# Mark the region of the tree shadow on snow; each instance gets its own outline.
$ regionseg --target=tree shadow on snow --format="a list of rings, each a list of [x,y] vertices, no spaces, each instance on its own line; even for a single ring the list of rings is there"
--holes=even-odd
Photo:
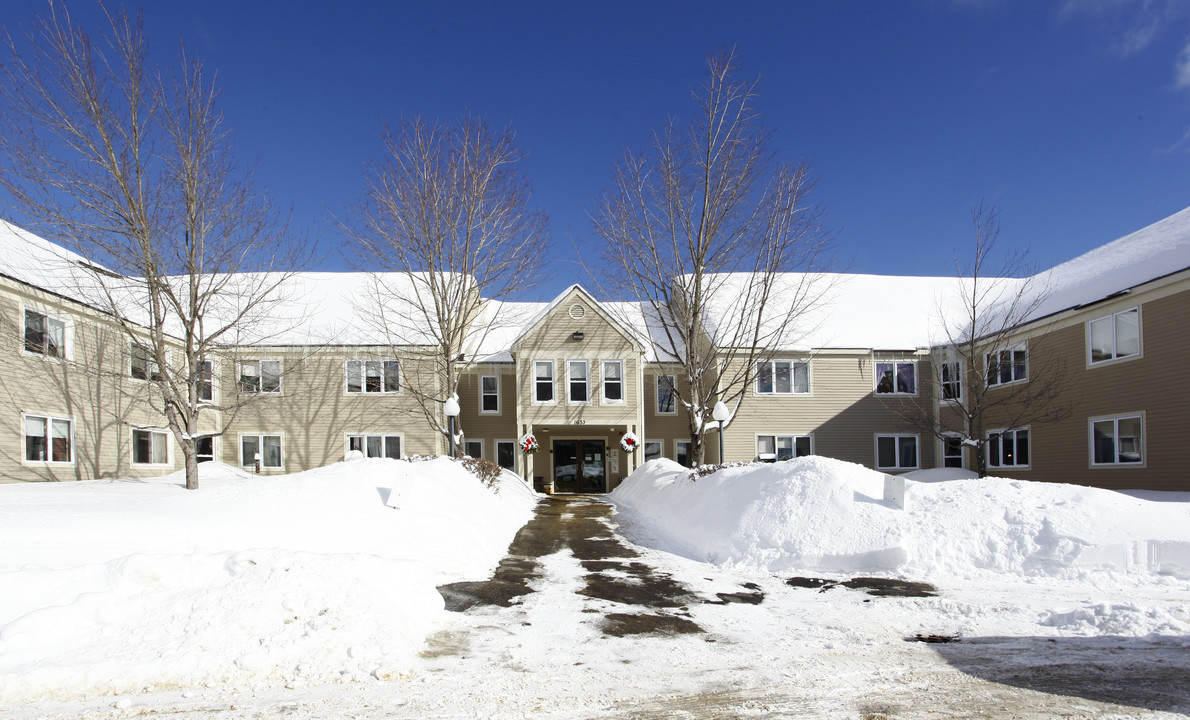
[[[990,637],[964,638],[957,642],[931,645],[932,649],[953,667],[965,673],[985,680],[1044,693],[1174,713],[1190,713],[1190,638],[1154,636],[1150,639],[1115,636],[1094,637]]]

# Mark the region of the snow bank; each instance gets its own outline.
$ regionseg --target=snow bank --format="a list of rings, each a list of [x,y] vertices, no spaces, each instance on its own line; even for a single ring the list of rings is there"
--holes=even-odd
[[[507,473],[495,494],[457,464],[444,459],[417,463],[372,458],[287,476],[257,477],[220,464],[203,464],[199,491],[185,491],[180,474],[157,479],[0,486],[0,696],[7,700],[42,693],[132,691],[148,686],[193,686],[205,683],[325,682],[400,674],[446,613],[435,585],[457,580],[486,578],[516,532],[531,515],[535,495],[519,478]],[[405,490],[398,510],[386,505],[395,476],[401,475]]]
[[[1066,576],[1098,570],[1167,575],[1190,580],[1190,493],[1183,502],[1155,502],[1110,491],[1076,486],[990,478],[967,478],[928,473],[918,482],[908,479],[904,511],[883,499],[884,475],[858,465],[821,457],[805,457],[780,463],[725,469],[698,480],[689,479],[689,471],[668,460],[650,461],[628,478],[611,496],[629,520],[664,549],[724,566],[752,567],[775,573],[795,569],[843,572],[896,571],[937,580],[985,578],[989,572],[1035,576]]]

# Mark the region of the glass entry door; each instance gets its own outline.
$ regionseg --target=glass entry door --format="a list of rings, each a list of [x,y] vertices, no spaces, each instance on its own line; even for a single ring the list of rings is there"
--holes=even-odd
[[[604,440],[553,440],[554,486],[555,492],[603,492],[605,488],[605,466],[606,456]]]

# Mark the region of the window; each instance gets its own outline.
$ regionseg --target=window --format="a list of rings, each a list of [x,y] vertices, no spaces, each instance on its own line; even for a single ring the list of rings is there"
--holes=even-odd
[[[905,362],[882,361],[875,363],[877,381],[876,394],[916,394],[916,362]]]
[[[786,436],[762,435],[757,437],[757,457],[762,461],[768,461],[785,460],[812,454],[811,436]]]
[[[676,462],[684,467],[689,467],[691,462],[690,447],[690,441],[675,441],[675,458]]]
[[[214,394],[213,391],[214,383],[213,362],[210,360],[200,360],[198,374],[198,397],[200,401],[212,402]]]
[[[1094,364],[1139,355],[1140,349],[1139,312],[1137,307],[1091,321],[1087,325],[1090,364]]]
[[[644,444],[644,458],[646,462],[652,460],[661,458],[662,454],[662,443],[659,441],[646,441]]]
[[[209,436],[198,438],[196,444],[196,457],[198,463],[207,462],[215,461],[214,442],[214,438]]]
[[[552,403],[555,401],[554,396],[554,364],[552,360],[549,361],[534,361],[535,389],[534,401],[538,403]]]
[[[401,437],[397,435],[367,434],[348,435],[348,451],[361,451],[367,458],[375,458],[384,457],[394,459],[401,459]]]
[[[245,360],[240,362],[239,385],[241,392],[248,393],[281,393],[281,362],[277,360]]]
[[[1091,419],[1092,465],[1131,465],[1138,466],[1144,463],[1143,416],[1137,415]]]
[[[345,364],[345,368],[347,392],[351,394],[372,394],[395,393],[400,390],[399,371],[399,362],[395,360],[348,360]]]
[[[61,358],[65,357],[66,341],[66,323],[62,320],[31,309],[26,309],[24,315],[25,320],[24,337],[24,346],[26,351],[39,354],[49,357]]]
[[[1021,468],[1028,467],[1030,462],[1029,441],[1029,430],[1027,428],[1010,430],[989,432],[987,444],[987,463],[989,467]]]
[[[25,415],[25,460],[36,462],[71,463],[73,459],[72,449],[73,431],[72,423],[70,419],[45,416]]]
[[[757,363],[756,393],[761,394],[809,394],[809,365],[805,361],[785,361],[770,361]]]
[[[906,470],[918,468],[917,446],[918,437],[911,435],[883,435],[877,437],[877,469]]]
[[[962,438],[956,435],[948,435],[942,440],[943,448],[943,467],[950,468],[962,468],[965,466],[964,461],[964,450]]]
[[[588,403],[588,362],[584,360],[571,360],[567,362],[568,372],[568,403]]]
[[[961,365],[960,361],[946,361],[941,363],[940,370],[941,399],[957,401],[961,400],[962,384]]]
[[[603,402],[609,404],[620,404],[624,403],[623,380],[623,360],[605,360],[602,365],[603,369]]]
[[[157,381],[161,379],[160,368],[148,349],[138,344],[132,344],[131,349],[131,377],[143,380],[152,380]]]
[[[986,355],[987,371],[987,386],[992,386],[1027,380],[1027,353],[1024,348],[994,351]]]
[[[676,408],[675,387],[676,383],[674,375],[658,375],[656,386],[656,410],[658,414],[676,414]]]
[[[483,440],[466,440],[464,444],[464,454],[476,459],[481,459],[483,456]]]
[[[144,464],[165,465],[169,463],[169,435],[164,431],[133,429],[133,464]]]
[[[515,471],[516,445],[515,441],[508,441],[497,441],[496,446],[497,464],[504,468]]]
[[[254,468],[256,459],[259,454],[261,469],[280,469],[282,465],[282,444],[280,435],[257,434],[255,435],[241,435],[241,467]]]
[[[495,375],[485,375],[480,377],[480,412],[490,414],[498,414],[500,410],[499,401],[499,376]]]

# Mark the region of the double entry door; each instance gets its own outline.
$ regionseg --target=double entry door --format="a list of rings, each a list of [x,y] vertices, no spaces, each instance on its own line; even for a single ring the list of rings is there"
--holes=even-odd
[[[554,492],[604,492],[606,488],[606,452],[605,439],[593,440],[553,440],[553,446]]]

